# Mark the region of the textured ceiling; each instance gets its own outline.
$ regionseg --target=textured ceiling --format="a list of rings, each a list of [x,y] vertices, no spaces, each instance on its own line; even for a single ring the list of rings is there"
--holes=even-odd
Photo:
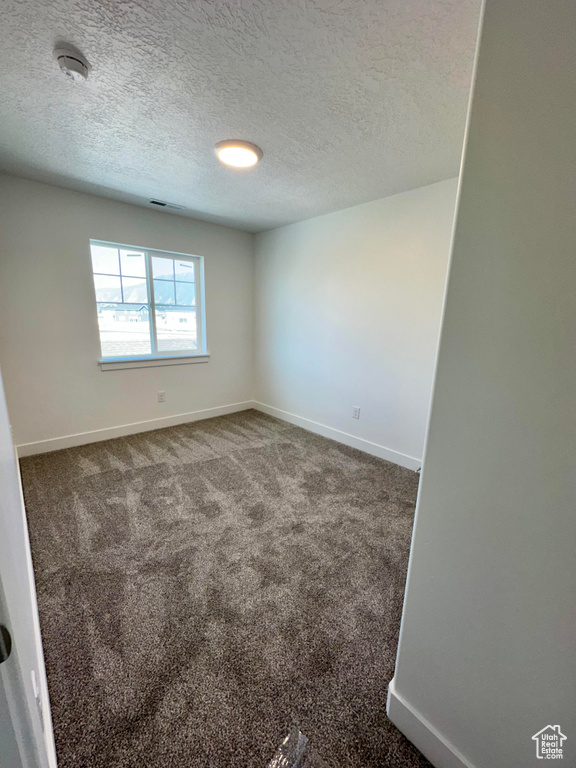
[[[454,176],[458,171],[480,5],[480,0],[4,0],[0,28],[0,168],[8,173],[141,204],[153,197],[185,206],[188,215],[257,231],[326,213]],[[265,157],[255,169],[243,172],[220,166],[212,151],[215,141],[239,137],[260,145]],[[88,82],[77,85],[60,73],[51,50],[61,42],[73,43],[88,59],[92,67]]]

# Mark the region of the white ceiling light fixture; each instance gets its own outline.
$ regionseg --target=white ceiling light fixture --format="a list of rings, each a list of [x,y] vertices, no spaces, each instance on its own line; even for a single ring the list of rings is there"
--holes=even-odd
[[[54,57],[58,63],[60,68],[64,74],[68,76],[75,82],[83,82],[87,80],[90,67],[88,62],[79,52],[72,48],[56,48],[53,53]]]
[[[218,142],[215,146],[216,155],[221,162],[232,167],[245,168],[256,165],[263,156],[262,150],[257,146],[249,142],[241,140],[227,140]]]

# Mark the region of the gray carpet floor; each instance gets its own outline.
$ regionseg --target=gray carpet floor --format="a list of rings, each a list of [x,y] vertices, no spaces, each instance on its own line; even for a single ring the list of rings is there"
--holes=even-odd
[[[418,478],[417,474],[253,411],[22,459],[21,464],[60,768],[264,768],[292,726],[300,728],[326,763],[334,768],[423,768],[429,764],[385,717],[386,687],[393,673]]]

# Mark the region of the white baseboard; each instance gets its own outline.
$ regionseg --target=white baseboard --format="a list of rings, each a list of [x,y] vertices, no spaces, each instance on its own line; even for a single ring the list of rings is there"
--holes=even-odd
[[[294,424],[308,430],[404,467],[415,470],[421,466],[421,460],[408,456],[375,443],[265,404],[253,401],[237,403],[139,422],[48,439],[41,441],[21,444],[16,447],[19,458],[92,443],[115,438],[215,417],[254,408],[286,422]]]
[[[265,413],[336,441],[399,465],[416,471],[421,465],[421,460],[387,448],[379,444],[363,439],[342,431],[262,403],[255,401],[252,407]]]
[[[470,761],[466,759],[454,745],[431,725],[426,719],[397,694],[394,678],[389,685],[387,703],[387,713],[389,718],[396,726],[422,753],[436,768],[476,768]]]
[[[82,445],[143,432],[149,431],[224,415],[249,409],[255,406],[251,400],[207,409],[118,426],[54,438],[36,442],[21,444],[16,447],[19,458]]]

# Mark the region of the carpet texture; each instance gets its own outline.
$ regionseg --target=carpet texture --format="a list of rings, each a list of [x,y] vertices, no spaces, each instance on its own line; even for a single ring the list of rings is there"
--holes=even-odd
[[[291,727],[298,726],[324,761],[334,768],[421,768],[430,765],[385,717],[386,687],[393,674],[417,485],[417,474],[251,410],[242,413],[23,459],[21,465],[60,768],[265,768]]]

